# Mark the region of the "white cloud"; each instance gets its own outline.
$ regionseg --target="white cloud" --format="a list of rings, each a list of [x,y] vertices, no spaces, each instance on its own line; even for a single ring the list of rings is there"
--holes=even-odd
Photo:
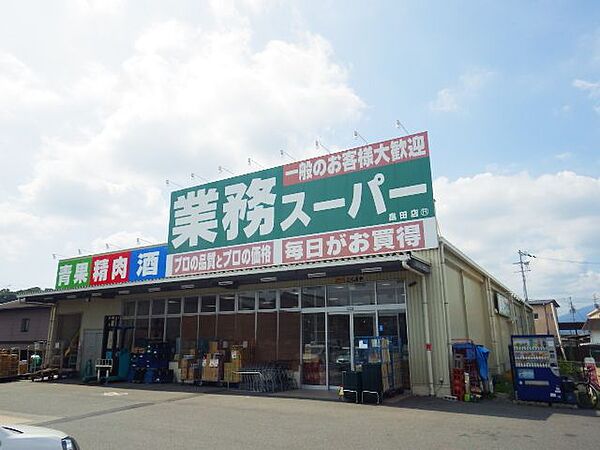
[[[594,290],[598,290],[597,279],[600,275],[600,267],[558,262],[543,258],[550,258],[580,261],[600,261],[600,243],[596,226],[600,221],[600,178],[581,176],[570,171],[533,177],[526,173],[503,175],[487,173],[451,181],[445,177],[435,180],[436,209],[443,235],[520,294],[520,275],[514,274],[518,248],[539,256],[531,262],[532,271],[529,275],[529,291],[531,297],[565,297],[571,295],[589,298]]]
[[[555,158],[561,161],[565,161],[571,159],[573,155],[571,152],[564,152],[554,155]]]
[[[584,80],[578,79],[573,80],[573,86],[581,90],[588,92],[590,98],[600,97],[600,82],[591,82]]]
[[[445,88],[438,91],[437,96],[435,100],[431,102],[429,106],[431,110],[441,112],[454,112],[459,109],[458,104],[459,92],[455,89],[449,88]]]
[[[74,0],[73,4],[78,12],[88,15],[114,15],[120,13],[124,7],[124,0]]]
[[[12,54],[0,51],[0,120],[13,119],[23,113],[28,113],[34,110],[44,109],[55,106],[60,103],[60,98],[59,94],[48,88],[42,80],[37,77],[29,67]]]
[[[55,101],[32,103],[31,108],[47,108],[46,118],[60,113],[67,123],[42,133],[25,182],[21,181],[17,190],[5,184],[11,195],[1,206],[4,219],[0,224],[0,249],[10,248],[12,267],[5,258],[0,261],[0,272],[11,276],[15,285],[52,284],[55,261],[43,256],[32,261],[27,255],[76,254],[79,247],[98,251],[106,241],[125,247],[133,245],[136,237],[165,242],[168,217],[168,192],[164,179],[187,180],[191,171],[210,179],[218,178],[216,167],[223,165],[239,173],[248,171],[247,158],[251,156],[265,165],[280,165],[279,149],[283,148],[300,157],[313,147],[309,145],[320,132],[356,121],[365,105],[349,85],[346,69],[337,62],[330,44],[320,36],[306,32],[295,41],[271,40],[257,50],[251,46],[252,28],[233,8],[215,8],[215,26],[200,29],[180,21],[171,20],[150,25],[131,43],[132,53],[118,66],[91,62],[84,65],[82,75],[72,83],[49,88],[29,69],[14,60],[10,63],[12,85],[26,88],[31,92],[61,92],[60,110],[57,95],[46,97]],[[20,105],[14,95],[4,104]],[[32,268],[32,273],[20,273],[18,266]]]
[[[593,100],[600,98],[600,82],[592,82],[584,80],[578,79],[573,80],[573,86],[583,91],[588,93],[588,97]],[[593,106],[594,111],[600,114],[600,103]]]
[[[473,98],[495,75],[493,71],[482,69],[474,69],[467,72],[460,76],[457,84],[452,87],[446,87],[438,91],[435,100],[429,102],[429,106],[430,110],[438,112],[457,112],[465,106],[462,104]]]

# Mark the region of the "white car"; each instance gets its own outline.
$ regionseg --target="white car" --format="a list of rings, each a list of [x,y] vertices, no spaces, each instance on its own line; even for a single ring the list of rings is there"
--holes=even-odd
[[[63,432],[51,429],[39,427],[22,425],[5,425],[0,427],[0,450],[81,450],[77,443],[73,438],[68,436]]]

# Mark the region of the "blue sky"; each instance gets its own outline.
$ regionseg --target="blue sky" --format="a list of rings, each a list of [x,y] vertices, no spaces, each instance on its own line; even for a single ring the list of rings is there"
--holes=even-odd
[[[520,281],[512,264],[520,247],[541,257],[532,263],[530,278],[532,297],[574,297],[579,304],[588,304],[600,288],[600,265],[559,263],[546,258],[600,262],[600,242],[597,231],[600,215],[600,3],[589,1],[522,2],[510,1],[367,2],[351,1],[292,2],[261,0],[197,2],[128,2],[120,0],[67,0],[60,2],[15,2],[4,5],[0,23],[0,154],[9,170],[0,182],[0,287],[52,286],[56,265],[50,254],[75,255],[79,249],[101,251],[107,241],[131,248],[138,237],[154,242],[165,242],[170,189],[163,184],[166,177],[188,186],[190,171],[214,180],[220,164],[239,174],[251,170],[246,163],[248,155],[265,165],[281,165],[280,148],[301,159],[315,154],[315,138],[334,150],[355,146],[354,129],[371,142],[404,134],[394,126],[398,118],[411,131],[429,130],[437,211],[443,234],[519,293]]]
[[[600,4],[593,2],[483,2],[351,2],[353,7],[341,8],[338,2],[326,2],[328,7],[317,6],[303,9],[303,15],[314,28],[331,42],[339,59],[351,62],[350,82],[368,106],[360,129],[364,135],[382,137],[394,132],[392,118],[397,117],[412,129],[429,129],[435,150],[434,174],[455,177],[475,174],[494,166],[506,171],[526,170],[533,174],[569,169],[588,175],[597,175],[600,169],[600,128],[599,117],[586,93],[572,86],[575,78],[597,82],[600,75]],[[432,111],[428,105],[444,87],[457,91],[457,112]],[[482,77],[482,86],[461,86],[460,77],[470,73]]]

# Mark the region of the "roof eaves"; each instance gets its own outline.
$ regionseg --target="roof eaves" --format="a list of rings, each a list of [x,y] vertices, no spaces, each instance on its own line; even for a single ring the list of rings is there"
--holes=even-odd
[[[59,295],[73,295],[90,292],[91,293],[106,289],[118,289],[125,290],[132,287],[159,285],[168,283],[187,282],[198,280],[215,279],[240,276],[250,274],[260,274],[281,272],[294,270],[321,269],[334,263],[338,266],[368,263],[374,263],[390,261],[404,261],[412,258],[426,265],[430,264],[406,253],[391,253],[393,254],[365,256],[365,257],[344,258],[308,263],[290,264],[275,266],[270,266],[258,269],[247,269],[235,271],[229,271],[213,272],[205,274],[181,276],[177,277],[168,277],[139,282],[134,282],[93,286],[77,289],[70,289],[47,291],[21,297],[21,300],[45,298],[51,299],[52,296]]]

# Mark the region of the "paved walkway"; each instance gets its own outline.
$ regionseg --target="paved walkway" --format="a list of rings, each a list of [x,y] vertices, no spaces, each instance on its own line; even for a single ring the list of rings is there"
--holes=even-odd
[[[255,449],[282,448],[291,449],[324,448],[362,449],[367,448],[388,449],[532,449],[597,448],[600,437],[600,412],[518,405],[505,401],[491,401],[469,404],[419,397],[407,397],[384,406],[360,405],[347,402],[303,400],[273,396],[236,395],[225,390],[208,392],[206,388],[171,386],[166,390],[146,385],[128,385],[90,386],[71,384],[18,382],[0,385],[0,416],[13,423],[36,424],[58,429],[75,436],[86,450],[233,448]]]

